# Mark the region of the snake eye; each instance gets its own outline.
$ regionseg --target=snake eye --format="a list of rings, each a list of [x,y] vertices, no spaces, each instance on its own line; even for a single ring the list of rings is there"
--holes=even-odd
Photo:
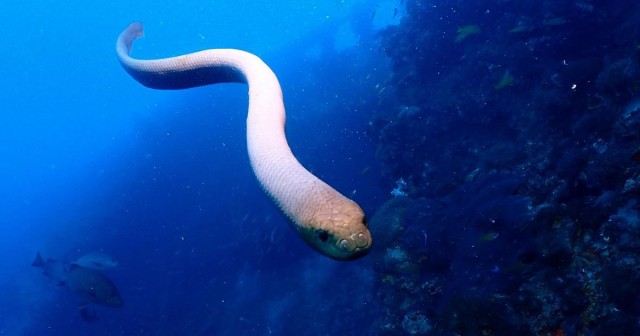
[[[367,228],[368,228],[368,222],[366,217],[363,217],[362,222],[363,225]]]
[[[326,230],[322,230],[322,229],[318,231],[318,237],[322,242],[326,242],[328,240],[329,236],[328,232]]]

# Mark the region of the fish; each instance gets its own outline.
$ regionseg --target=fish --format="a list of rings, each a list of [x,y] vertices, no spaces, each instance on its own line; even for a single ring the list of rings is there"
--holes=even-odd
[[[483,235],[479,238],[479,242],[482,243],[488,242],[496,239],[499,237],[499,233],[495,232],[490,232]]]
[[[108,255],[100,252],[92,252],[84,255],[71,263],[73,264],[84,267],[93,269],[102,270],[118,267],[118,262]]]
[[[513,85],[514,79],[513,74],[512,76],[508,70],[507,70],[502,77],[498,83],[499,84],[496,84],[494,88],[497,90],[500,90],[510,86]]]
[[[455,42],[458,43],[464,40],[468,37],[473,35],[477,35],[481,33],[481,28],[477,25],[468,25],[458,28],[456,37]]]
[[[567,21],[564,17],[552,17],[554,18],[550,18],[543,20],[543,25],[546,26],[556,26],[563,25],[568,22]]]
[[[92,322],[98,319],[97,315],[95,310],[91,309],[86,306],[82,306],[84,307],[80,307],[80,315],[82,319],[86,322]]]
[[[365,166],[360,172],[360,175],[363,175],[367,173],[370,169],[370,165]]]
[[[371,14],[370,20],[373,21],[374,21],[378,7],[380,6],[376,5]]]
[[[83,301],[80,307],[84,307],[89,304],[96,304],[114,308],[122,308],[124,303],[115,284],[102,272],[98,270],[81,266],[77,264],[60,261],[50,258],[44,259],[38,251],[32,266],[42,268],[44,275],[52,277],[62,285],[66,286],[80,297]]]

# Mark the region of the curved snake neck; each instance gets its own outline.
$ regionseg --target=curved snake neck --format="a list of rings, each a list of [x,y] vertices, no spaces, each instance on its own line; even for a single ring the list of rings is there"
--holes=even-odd
[[[136,22],[129,25],[119,36],[116,47],[120,63],[130,76],[145,86],[156,89],[182,89],[218,83],[236,82],[247,83],[249,87],[249,105],[247,119],[247,140],[249,157],[255,175],[266,192],[290,220],[291,225],[310,246],[326,256],[340,260],[351,260],[366,254],[370,249],[372,241],[362,210],[357,204],[344,196],[305,169],[296,159],[290,149],[285,136],[285,112],[280,85],[274,73],[260,58],[247,52],[233,49],[211,49],[169,58],[150,60],[140,60],[129,57],[133,41],[143,35],[142,23]]]

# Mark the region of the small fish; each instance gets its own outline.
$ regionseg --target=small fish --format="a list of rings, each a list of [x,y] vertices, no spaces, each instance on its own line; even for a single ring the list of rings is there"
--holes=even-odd
[[[75,261],[71,263],[80,266],[93,269],[102,270],[118,267],[118,262],[114,260],[111,256],[100,252],[91,252],[84,255]]]
[[[373,21],[374,21],[374,20],[376,16],[377,10],[379,6],[377,5],[376,5],[371,14],[371,16],[370,20]]]
[[[512,76],[508,70],[504,72],[504,74],[500,80],[495,86],[495,90],[500,90],[510,86],[513,85],[514,79],[513,74]]]
[[[512,33],[520,33],[527,32],[531,30],[531,28],[525,25],[521,24],[512,28],[507,32]]]
[[[546,26],[556,26],[563,25],[567,22],[565,18],[561,17],[555,17],[551,18],[548,18],[543,20],[543,25]]]
[[[494,240],[499,237],[499,233],[495,232],[490,232],[488,233],[483,235],[479,238],[479,242],[481,243],[488,242]]]
[[[363,175],[367,173],[370,169],[370,165],[365,166],[360,172],[360,175]]]
[[[86,306],[86,304],[92,303],[115,308],[119,308],[123,306],[123,300],[114,284],[105,274],[98,270],[84,267],[75,264],[64,262],[49,258],[45,260],[38,252],[32,266],[42,268],[44,274],[53,278],[61,284],[65,285],[70,289],[81,297],[84,303],[81,307]]]
[[[482,30],[479,26],[475,25],[465,25],[467,26],[460,27],[458,28],[456,37],[455,42],[458,43],[466,39],[467,37],[480,34]]]

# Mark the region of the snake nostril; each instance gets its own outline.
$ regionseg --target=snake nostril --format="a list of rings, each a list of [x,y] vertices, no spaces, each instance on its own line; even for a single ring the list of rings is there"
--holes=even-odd
[[[358,247],[366,247],[368,244],[369,243],[367,237],[364,233],[360,233],[357,235],[356,242]]]

